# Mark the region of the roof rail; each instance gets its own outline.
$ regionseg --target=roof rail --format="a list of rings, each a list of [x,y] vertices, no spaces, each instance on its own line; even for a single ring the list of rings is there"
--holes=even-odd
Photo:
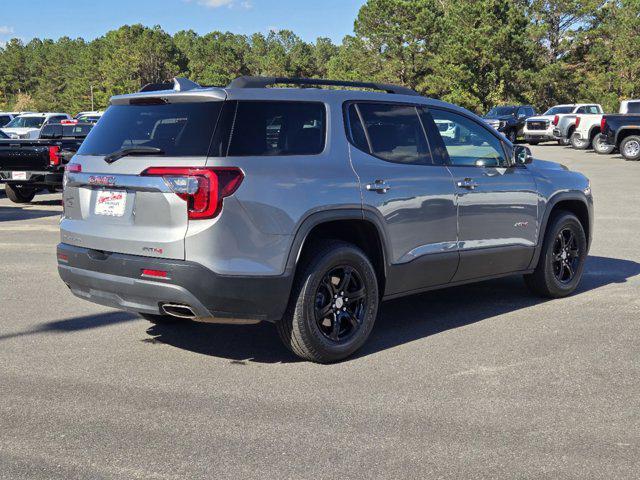
[[[151,83],[147,84],[140,89],[139,92],[145,92],[167,90],[186,91],[202,87],[200,85],[188,79],[180,77],[174,77],[171,81],[162,83]]]
[[[243,76],[235,79],[229,84],[227,88],[265,88],[272,85],[279,84],[307,85],[312,86],[335,86],[365,88],[384,91],[391,94],[398,94],[415,96],[420,95],[414,90],[406,87],[388,84],[369,82],[341,81],[337,80],[314,79],[304,78],[268,77]]]

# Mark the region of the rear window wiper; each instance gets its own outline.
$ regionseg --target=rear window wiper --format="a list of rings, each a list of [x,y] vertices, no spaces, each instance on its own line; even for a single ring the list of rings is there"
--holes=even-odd
[[[163,150],[157,147],[129,147],[118,150],[109,154],[104,157],[104,161],[107,163],[112,163],[123,157],[131,155],[160,155],[165,154]]]

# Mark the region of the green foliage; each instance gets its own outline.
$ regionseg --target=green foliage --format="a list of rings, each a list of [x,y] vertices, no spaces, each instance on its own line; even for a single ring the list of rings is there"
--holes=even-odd
[[[294,76],[401,83],[426,94],[482,112],[499,103],[530,103],[541,109],[558,102],[599,101],[609,110],[616,110],[620,99],[640,97],[640,57],[636,49],[640,43],[640,0],[368,0],[354,21],[354,34],[346,36],[340,46],[323,37],[313,43],[306,42],[289,30],[243,35],[215,31],[202,36],[188,29],[171,36],[158,26],[126,25],[92,41],[64,37],[57,40],[35,39],[26,44],[14,38],[0,48],[0,109],[33,109],[75,112],[91,108],[92,90],[95,108],[105,108],[111,95],[136,91],[146,83],[163,81],[176,75],[184,75],[204,85],[225,85],[240,75]]]

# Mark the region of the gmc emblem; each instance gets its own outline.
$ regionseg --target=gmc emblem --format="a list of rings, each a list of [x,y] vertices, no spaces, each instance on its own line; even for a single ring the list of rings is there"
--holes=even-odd
[[[89,184],[94,185],[107,186],[111,186],[115,185],[117,179],[113,176],[90,176],[88,180]]]

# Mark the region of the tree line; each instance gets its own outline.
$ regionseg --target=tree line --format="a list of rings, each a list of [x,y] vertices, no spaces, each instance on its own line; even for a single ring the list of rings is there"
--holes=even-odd
[[[607,111],[615,111],[620,99],[640,97],[640,0],[368,0],[361,8],[354,23],[354,32],[337,45],[326,37],[307,43],[290,30],[246,35],[215,31],[201,36],[190,29],[170,35],[159,26],[126,25],[92,41],[64,37],[57,40],[34,39],[26,43],[14,38],[0,48],[0,110],[79,111],[90,109],[92,94],[96,109],[105,108],[111,95],[134,92],[146,83],[159,82],[180,74],[203,85],[222,86],[240,75],[265,75],[375,81],[401,84],[415,89],[422,94],[455,103],[480,113],[499,103],[525,103],[543,109],[555,103],[585,101],[602,103]]]

